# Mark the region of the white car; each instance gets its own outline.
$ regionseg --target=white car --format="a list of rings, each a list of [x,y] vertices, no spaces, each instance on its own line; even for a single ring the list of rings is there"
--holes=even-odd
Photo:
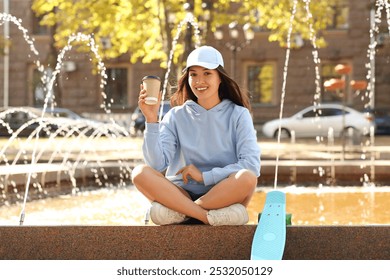
[[[369,135],[371,126],[375,129],[375,125],[371,114],[363,113],[351,108],[338,104],[320,104],[320,105],[308,107],[288,118],[276,119],[265,123],[262,130],[265,136],[271,138],[277,138],[278,136],[279,124],[281,128],[281,138],[290,138],[293,130],[295,134],[295,137],[299,138],[320,136],[325,137],[329,135],[329,132],[332,128],[334,137],[341,137],[345,132],[350,131],[355,135]]]

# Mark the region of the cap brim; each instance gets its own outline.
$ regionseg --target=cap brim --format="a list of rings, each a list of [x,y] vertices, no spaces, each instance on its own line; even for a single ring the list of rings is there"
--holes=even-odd
[[[211,63],[202,62],[198,62],[198,63],[186,66],[183,70],[182,72],[184,72],[189,68],[193,66],[199,66],[209,69],[213,70],[214,69],[218,68],[219,64]]]

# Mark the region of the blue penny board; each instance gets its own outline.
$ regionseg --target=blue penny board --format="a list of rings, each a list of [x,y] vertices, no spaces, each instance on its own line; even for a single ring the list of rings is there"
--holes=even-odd
[[[251,260],[281,260],[283,256],[286,238],[286,204],[285,193],[278,191],[272,191],[267,193],[264,207],[252,241]]]

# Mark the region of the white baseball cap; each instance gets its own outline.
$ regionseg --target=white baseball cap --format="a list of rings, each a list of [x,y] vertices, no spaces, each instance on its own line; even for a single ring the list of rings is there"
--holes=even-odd
[[[219,66],[224,66],[223,58],[220,52],[214,48],[210,46],[201,46],[192,51],[189,55],[187,59],[186,67],[183,71],[183,72],[187,70],[189,67],[194,66],[200,66],[204,67],[208,69],[215,69]]]

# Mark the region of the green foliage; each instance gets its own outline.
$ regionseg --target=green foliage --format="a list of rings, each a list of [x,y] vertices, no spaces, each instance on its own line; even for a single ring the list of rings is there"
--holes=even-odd
[[[95,41],[100,46],[99,51],[104,59],[115,58],[123,54],[129,53],[131,62],[141,61],[146,64],[157,59],[164,68],[172,45],[172,40],[178,32],[182,33],[179,39],[174,59],[177,63],[184,49],[184,35],[187,25],[183,26],[182,30],[177,30],[178,24],[183,21],[187,13],[184,8],[185,1],[179,0],[34,0],[32,7],[36,14],[44,16],[40,24],[55,27],[55,40],[57,49],[65,46],[70,35],[80,32],[87,34],[94,34]],[[199,24],[203,30],[207,29],[210,35],[216,28],[227,24],[235,20],[242,24],[249,22],[254,26],[269,31],[269,41],[278,41],[281,46],[285,47],[294,0],[263,0],[231,1],[225,0],[209,1],[211,9],[207,12],[202,6],[203,0],[194,0],[193,13],[195,18],[202,19]],[[292,28],[294,33],[300,33],[303,39],[310,39],[311,35],[315,35],[317,46],[324,46],[324,39],[316,35],[328,25],[332,15],[329,8],[336,0],[298,0],[297,9]],[[110,43],[110,48],[103,48],[102,39],[108,39]],[[86,47],[80,44],[78,48],[82,51],[87,51]],[[305,8],[306,2],[310,7],[310,15]],[[205,35],[202,43],[207,43]],[[206,18],[208,12],[208,21],[204,22]]]

